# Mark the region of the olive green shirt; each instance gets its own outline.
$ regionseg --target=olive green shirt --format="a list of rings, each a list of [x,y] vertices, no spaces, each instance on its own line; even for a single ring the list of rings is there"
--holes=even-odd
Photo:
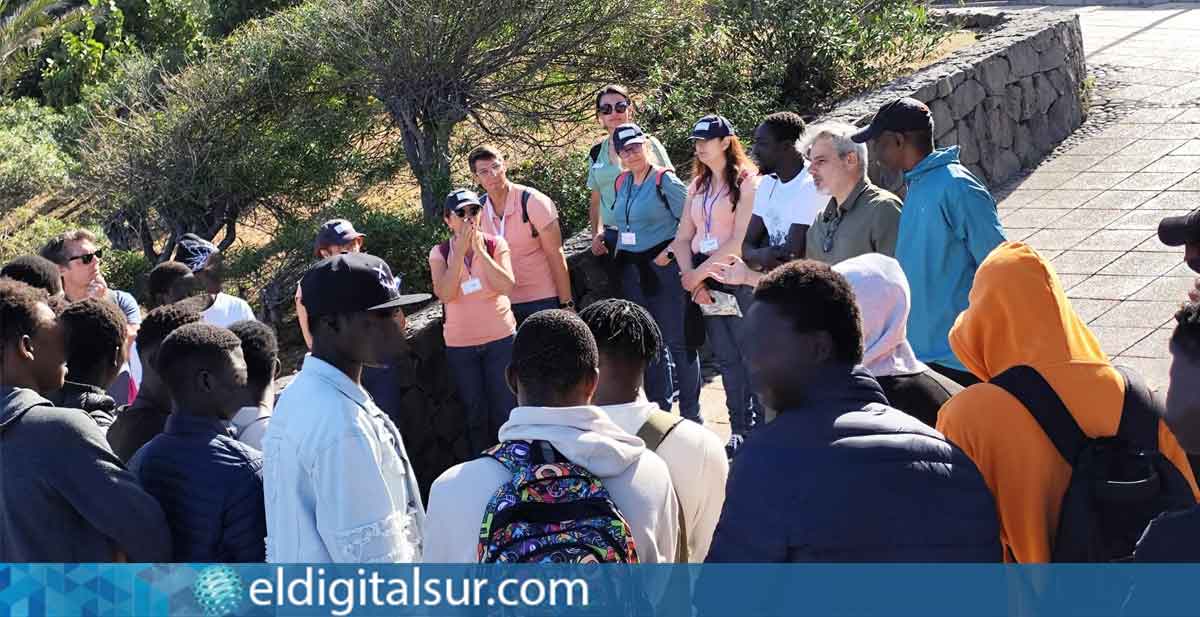
[[[816,219],[807,232],[805,257],[832,265],[863,254],[876,253],[894,257],[901,211],[903,202],[892,193],[876,186],[864,179],[851,192],[844,207],[839,207],[835,199],[831,199],[824,210]]]

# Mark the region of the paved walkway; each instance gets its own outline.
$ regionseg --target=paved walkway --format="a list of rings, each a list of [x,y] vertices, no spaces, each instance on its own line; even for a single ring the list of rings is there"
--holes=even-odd
[[[1134,9],[1111,7],[1064,8],[1048,7],[1016,10],[1074,10],[1080,14],[1089,72],[1095,75],[1094,111],[1088,121],[1030,175],[994,189],[1000,202],[1001,218],[1010,239],[1028,241],[1053,262],[1077,312],[1087,321],[1114,362],[1140,369],[1154,388],[1165,388],[1169,363],[1167,345],[1174,314],[1195,279],[1182,261],[1182,252],[1159,244],[1155,231],[1161,217],[1185,213],[1200,206],[1200,2]],[[719,377],[704,387],[701,402],[706,424],[726,440],[730,431]]]
[[[1011,240],[1026,240],[1051,259],[1077,311],[1089,324],[1113,361],[1138,368],[1156,388],[1165,387],[1169,363],[1167,345],[1175,312],[1195,278],[1182,262],[1182,251],[1160,245],[1155,232],[1159,219],[1200,207],[1200,3],[1139,9],[1092,7],[1080,10],[1088,68],[1100,77],[1093,99],[1106,106],[1102,128],[1087,126],[1081,135],[1074,136],[1028,177],[1014,183],[1000,201],[1001,219]]]

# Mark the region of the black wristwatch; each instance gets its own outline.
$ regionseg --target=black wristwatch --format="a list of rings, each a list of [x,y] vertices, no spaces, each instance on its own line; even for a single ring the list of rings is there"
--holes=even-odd
[[[575,309],[575,303],[572,299],[564,303],[560,301],[559,306],[560,309]]]

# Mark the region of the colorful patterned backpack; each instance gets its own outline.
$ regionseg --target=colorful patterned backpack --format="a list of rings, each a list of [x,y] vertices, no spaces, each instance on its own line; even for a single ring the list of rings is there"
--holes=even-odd
[[[498,489],[486,508],[481,528],[477,554],[479,563],[639,563],[631,529],[599,479],[584,468],[570,462],[545,441],[508,441],[483,452],[504,465],[512,475],[511,480]]]

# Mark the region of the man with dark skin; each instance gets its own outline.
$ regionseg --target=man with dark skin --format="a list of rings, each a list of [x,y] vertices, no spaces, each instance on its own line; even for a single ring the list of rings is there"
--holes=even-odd
[[[743,244],[742,257],[756,271],[768,271],[785,262],[801,257],[805,254],[806,234],[812,222],[828,200],[818,194],[797,143],[806,128],[803,121],[796,113],[780,112],[767,117],[756,129],[751,154],[765,179],[756,192],[754,212]]]
[[[137,340],[137,348],[143,367],[142,381],[136,400],[130,405],[122,409],[107,433],[107,439],[114,453],[124,462],[128,462],[138,450],[157,434],[161,433],[171,409],[170,396],[156,367],[159,346],[170,333],[184,325],[201,321],[201,314],[185,302],[158,307],[147,314]]]
[[[107,429],[113,422],[117,405],[106,391],[117,378],[125,361],[125,320],[119,308],[106,300],[89,298],[68,305],[59,318],[64,325],[67,343],[67,357],[68,375],[62,388],[48,398],[61,407],[82,409],[102,428]]]
[[[429,294],[400,295],[397,279],[383,260],[365,253],[346,253],[325,259],[307,272],[300,284],[314,342],[300,372],[280,397],[262,442],[267,475],[268,555],[272,562],[420,562],[425,510],[400,431],[362,387],[363,367],[386,365],[407,349],[404,306],[428,300]],[[381,532],[365,536],[360,531],[374,525]]]
[[[0,485],[0,560],[7,562],[105,562],[126,559],[139,562],[167,561],[170,557],[170,538],[163,512],[155,500],[142,489],[104,443],[102,430],[79,410],[56,408],[43,396],[62,387],[67,372],[63,327],[46,302],[46,293],[16,281],[0,280],[0,460],[4,460],[4,480]]]
[[[224,257],[218,247],[194,234],[185,234],[180,240],[175,253],[175,260],[185,264],[194,272],[196,285],[205,291],[201,308],[204,320],[215,325],[226,327],[238,321],[255,318],[253,310],[245,300],[222,292],[225,275]]]
[[[152,269],[148,278],[148,290],[150,297],[150,308],[155,308],[168,304],[172,304],[191,297],[195,292],[198,286],[196,277],[187,265],[177,261],[168,261],[159,264]]]
[[[247,369],[238,337],[226,329],[203,323],[185,325],[168,336],[159,349],[158,368],[171,394],[172,412],[162,432],[138,451],[129,464],[144,488],[164,505],[173,534],[173,562],[263,562],[266,530],[261,453],[229,436],[225,423],[231,418],[241,402],[234,394],[246,387]]]

